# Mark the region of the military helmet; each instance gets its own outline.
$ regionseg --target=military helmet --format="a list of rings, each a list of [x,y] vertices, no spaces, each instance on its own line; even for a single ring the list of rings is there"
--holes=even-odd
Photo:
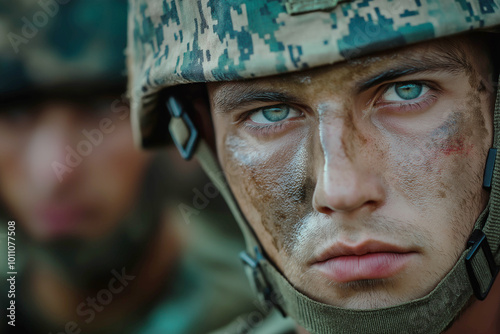
[[[75,92],[83,87],[95,90],[102,89],[125,90],[126,83],[124,50],[126,45],[126,3],[122,0],[103,1],[33,0],[5,1],[0,4],[0,31],[3,37],[0,41],[0,98],[4,99],[57,91],[62,92]]]
[[[392,333],[412,332],[427,333],[441,332],[451,323],[473,294],[479,299],[485,298],[499,270],[500,256],[500,192],[499,165],[496,150],[500,137],[500,97],[495,103],[494,147],[489,153],[483,186],[491,189],[490,202],[475,224],[468,246],[453,268],[433,291],[423,298],[392,307],[368,310],[352,310],[335,307],[312,300],[295,289],[267,257],[233,197],[213,152],[196,127],[196,120],[175,97],[174,89],[182,89],[184,84],[241,80],[287,73],[340,62],[377,52],[473,30],[498,31],[500,24],[500,0],[460,0],[358,0],[348,1],[326,0],[208,0],[190,1],[130,0],[128,61],[129,69],[129,91],[132,101],[132,117],[137,143],[145,147],[161,143],[167,125],[176,144],[185,159],[195,155],[224,196],[244,234],[247,244],[246,252],[241,255],[252,283],[260,296],[294,319],[307,330],[313,333],[351,332]]]

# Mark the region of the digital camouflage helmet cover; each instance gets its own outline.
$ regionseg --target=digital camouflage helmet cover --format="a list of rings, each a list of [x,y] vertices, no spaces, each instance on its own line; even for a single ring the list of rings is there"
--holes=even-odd
[[[171,113],[169,129],[176,144],[185,158],[195,155],[226,199],[246,238],[247,250],[242,256],[247,266],[250,279],[260,295],[271,301],[280,309],[312,333],[441,333],[465,306],[473,294],[479,299],[484,299],[498,272],[500,257],[500,183],[496,151],[500,136],[500,98],[496,100],[494,120],[494,143],[486,165],[484,186],[492,189],[487,207],[477,220],[468,245],[453,268],[432,292],[422,298],[399,305],[380,309],[360,310],[344,309],[316,302],[296,290],[268,259],[254,234],[239,209],[224,178],[214,154],[193,124],[192,120],[173,97],[165,98],[159,93],[167,88],[192,83],[240,80],[287,73],[340,62],[377,52],[476,29],[496,31],[500,24],[500,0],[413,0],[403,1],[381,0],[338,1],[330,0],[200,0],[196,1],[164,0],[131,0],[129,20],[129,93],[132,99],[133,123],[136,137],[142,146],[156,145],[158,131],[166,132],[166,128],[158,129],[159,120]]]

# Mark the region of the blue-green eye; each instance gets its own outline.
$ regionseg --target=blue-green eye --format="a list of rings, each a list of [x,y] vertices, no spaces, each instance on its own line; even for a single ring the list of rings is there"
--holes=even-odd
[[[403,99],[408,100],[418,98],[421,93],[423,89],[423,88],[422,84],[408,83],[406,84],[396,84],[395,86],[395,90],[398,96],[402,98]]]
[[[385,101],[406,101],[415,99],[420,97],[428,91],[429,87],[425,85],[420,83],[415,83],[407,82],[405,83],[396,83],[390,86],[388,90],[384,93],[383,97]]]
[[[262,114],[266,120],[270,121],[271,122],[277,122],[283,120],[288,116],[289,112],[290,112],[288,107],[286,106],[281,106],[277,107],[273,107],[262,110]]]
[[[252,113],[249,118],[254,122],[259,124],[263,124],[274,123],[286,120],[286,119],[301,116],[300,112],[286,105],[276,105],[278,106],[273,106],[262,108]]]

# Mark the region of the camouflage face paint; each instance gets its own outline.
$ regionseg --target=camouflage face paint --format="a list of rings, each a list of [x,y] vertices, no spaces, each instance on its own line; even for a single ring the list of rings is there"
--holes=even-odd
[[[299,223],[311,210],[311,200],[315,185],[308,174],[307,162],[311,157],[308,151],[308,134],[299,134],[291,141],[277,143],[272,150],[256,150],[256,147],[235,134],[228,134],[224,140],[225,152],[223,166],[231,166],[226,175],[230,184],[238,184],[238,187],[233,187],[233,191],[243,198],[245,202],[251,203],[252,209],[245,212],[248,217],[254,217],[270,236],[275,249],[288,251],[294,243],[294,235]]]

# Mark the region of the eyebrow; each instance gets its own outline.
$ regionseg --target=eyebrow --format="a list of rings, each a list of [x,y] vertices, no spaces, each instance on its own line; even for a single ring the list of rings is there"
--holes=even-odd
[[[260,89],[256,87],[249,86],[242,89],[227,89],[218,94],[214,98],[214,106],[216,106],[216,113],[227,113],[237,108],[241,108],[256,101],[261,102],[299,103],[299,101],[296,97],[286,93],[277,91],[271,91],[267,89]]]
[[[358,93],[365,91],[370,88],[384,82],[396,79],[402,76],[418,73],[422,73],[436,71],[441,71],[453,74],[464,72],[468,73],[472,71],[472,65],[469,61],[464,53],[456,47],[452,47],[448,50],[443,52],[435,51],[430,52],[422,58],[409,58],[399,61],[403,63],[400,65],[378,73],[356,84]]]
[[[386,70],[383,70],[367,78],[354,84],[358,94],[384,82],[396,79],[402,76],[419,73],[438,71],[456,74],[465,72],[470,73],[473,68],[464,51],[460,49],[457,45],[447,44],[445,48],[427,50],[427,52],[419,57],[415,57],[411,54],[403,59],[397,60],[395,64],[390,64]],[[237,108],[242,108],[254,102],[274,102],[302,104],[297,97],[281,91],[274,91],[266,88],[260,89],[256,85],[236,84],[236,87],[232,86],[222,89],[219,93],[214,96],[213,104],[217,113],[225,114]]]

